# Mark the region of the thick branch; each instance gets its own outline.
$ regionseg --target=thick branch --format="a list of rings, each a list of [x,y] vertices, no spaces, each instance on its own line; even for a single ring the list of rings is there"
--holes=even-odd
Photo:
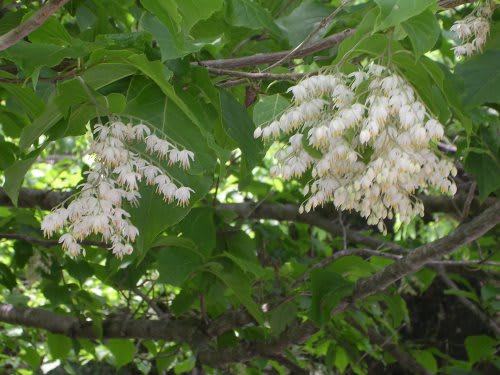
[[[408,255],[398,260],[372,276],[361,280],[357,284],[353,296],[342,301],[333,312],[331,316],[339,314],[353,307],[356,301],[360,300],[383,290],[402,278],[417,271],[437,258],[448,254],[480,237],[500,223],[500,201],[498,201],[480,215],[469,222],[461,225],[450,235],[415,249]],[[264,345],[252,345],[235,349],[228,349],[220,353],[229,362],[245,361],[258,357],[263,350],[268,354],[278,353],[284,350],[291,344],[301,344],[317,331],[317,327],[310,320],[302,324],[293,325],[283,333],[281,337]]]
[[[38,207],[45,210],[50,210],[58,205],[71,196],[70,192],[57,191],[53,190],[43,190],[22,188],[19,193],[18,207],[29,208],[33,208]],[[12,203],[10,199],[3,188],[0,188],[0,206],[12,206]]]
[[[161,320],[129,319],[125,318],[104,320],[103,323],[102,338],[132,338],[153,339],[193,343],[197,340],[205,340],[197,326],[197,322],[193,320]],[[0,304],[0,321],[12,324],[43,329],[50,332],[77,338],[96,339],[100,338],[91,321],[81,321],[75,317],[53,312],[38,308],[28,308],[7,304]]]
[[[18,42],[42,25],[48,18],[69,1],[70,0],[52,0],[45,5],[26,21],[0,37],[0,52],[10,47]]]

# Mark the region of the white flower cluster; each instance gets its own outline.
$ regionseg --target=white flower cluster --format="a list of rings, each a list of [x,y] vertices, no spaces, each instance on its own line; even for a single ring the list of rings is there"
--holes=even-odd
[[[482,50],[486,42],[490,29],[490,24],[491,18],[495,9],[495,4],[493,0],[484,0],[474,9],[475,10],[463,19],[456,21],[450,30],[454,32],[461,40],[462,44],[453,48],[456,57],[466,56],[470,56],[475,53]]]
[[[175,143],[152,134],[151,128],[142,122],[136,125],[123,123],[120,118],[114,118],[108,123],[95,125],[94,138],[89,151],[95,155],[95,161],[86,175],[86,182],[80,186],[81,190],[68,206],[55,209],[43,219],[41,226],[45,236],[50,236],[55,232],[67,226],[69,231],[61,236],[59,241],[64,249],[73,257],[85,251],[78,242],[93,234],[100,234],[103,240],[111,244],[111,249],[116,256],[121,257],[134,251],[132,245],[140,231],[130,222],[130,214],[123,208],[123,201],[137,206],[140,198],[139,183],[143,178],[147,184],[154,186],[168,204],[174,202],[181,206],[188,205],[192,189],[182,185],[149,156],[154,154],[160,159],[165,159],[170,164],[177,164],[184,169],[188,169],[194,157],[194,153],[186,149],[180,150]],[[137,145],[141,143],[145,144],[146,153],[133,150],[133,143]]]
[[[408,83],[389,69],[373,63],[363,70],[346,75],[341,73],[309,77],[290,89],[294,97],[294,105],[283,113],[280,118],[263,128],[256,128],[254,136],[267,140],[277,140],[285,133],[288,137],[288,145],[275,154],[278,164],[271,169],[272,175],[280,175],[286,180],[303,175],[306,171],[311,170],[312,179],[305,187],[303,193],[307,198],[299,210],[308,212],[318,206],[330,201],[340,210],[356,210],[371,224],[376,224],[381,231],[385,231],[384,218],[391,218],[397,213],[402,221],[408,223],[414,216],[423,214],[423,205],[414,195],[418,188],[435,187],[445,193],[454,194],[457,186],[448,177],[457,173],[451,161],[440,159],[430,148],[431,141],[437,141],[444,136],[443,126],[431,116]]]

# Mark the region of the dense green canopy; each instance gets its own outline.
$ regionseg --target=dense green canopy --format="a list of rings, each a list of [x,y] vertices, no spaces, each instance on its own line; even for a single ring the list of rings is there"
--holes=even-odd
[[[20,374],[184,374],[494,374],[500,372],[500,226],[500,13],[497,1],[375,0],[4,0],[0,2],[0,302],[0,374]]]

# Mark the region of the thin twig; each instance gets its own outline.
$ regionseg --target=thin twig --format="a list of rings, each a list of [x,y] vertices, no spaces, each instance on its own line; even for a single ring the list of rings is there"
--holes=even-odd
[[[477,185],[476,181],[473,181],[469,189],[469,191],[466,198],[462,212],[462,220],[466,219],[469,216],[471,204],[474,198]]]
[[[29,19],[0,37],[0,51],[7,49],[21,40],[39,27],[53,14],[68,2],[70,0],[54,0],[49,2],[41,8],[31,17]]]
[[[144,293],[139,289],[136,289],[135,292],[138,296],[140,296],[142,300],[146,302],[156,314],[158,318],[161,318],[165,316],[165,312],[162,311],[156,303],[156,302],[151,299]]]
[[[244,78],[254,80],[291,80],[293,81],[302,79],[306,75],[298,73],[291,73],[279,74],[259,72],[244,72],[226,69],[207,67],[207,70],[211,73],[218,75],[226,75],[236,77]]]
[[[457,294],[456,296],[459,301],[473,313],[486,325],[494,332],[496,336],[500,337],[500,327],[494,320],[489,317],[474,303],[472,301],[461,295]],[[439,266],[434,268],[443,282],[451,289],[455,291],[460,291],[460,289],[454,281],[449,278],[442,266]]]

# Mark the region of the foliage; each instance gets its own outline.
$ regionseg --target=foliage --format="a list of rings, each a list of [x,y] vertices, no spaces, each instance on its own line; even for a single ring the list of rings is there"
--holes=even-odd
[[[25,37],[0,51],[0,262],[0,373],[106,373],[111,366],[121,373],[205,373],[212,374],[307,373],[426,373],[487,374],[500,372],[498,276],[500,271],[498,212],[500,187],[500,12],[496,9],[484,50],[473,57],[455,58],[452,48],[461,42],[449,27],[475,9],[472,3],[424,1],[376,0],[359,1],[283,0],[70,0]],[[285,181],[270,174],[278,147],[254,138],[254,129],[267,125],[290,108],[293,95],[287,90],[307,74],[333,70],[348,74],[367,67],[372,60],[390,67],[410,83],[429,113],[444,125],[445,139],[431,147],[455,161],[457,193],[453,198],[432,190],[417,192],[426,214],[409,222],[398,217],[383,220],[384,234],[353,212],[338,212],[328,203],[307,214],[298,214],[303,200],[302,187],[311,181],[310,173]],[[47,211],[61,203],[82,184],[93,158],[87,153],[95,126],[118,118],[144,121],[195,153],[195,161],[183,172],[154,156],[176,178],[195,190],[186,208],[166,202],[144,180],[139,187],[141,205],[126,207],[139,234],[131,254],[117,259],[97,234],[81,243],[87,254],[71,258],[58,243],[59,235],[44,239],[39,225]],[[6,45],[6,35],[53,1],[0,1],[0,47]],[[338,8],[338,13],[328,25],[317,25]],[[420,255],[419,264],[404,261]],[[276,57],[275,51],[293,51]]]

